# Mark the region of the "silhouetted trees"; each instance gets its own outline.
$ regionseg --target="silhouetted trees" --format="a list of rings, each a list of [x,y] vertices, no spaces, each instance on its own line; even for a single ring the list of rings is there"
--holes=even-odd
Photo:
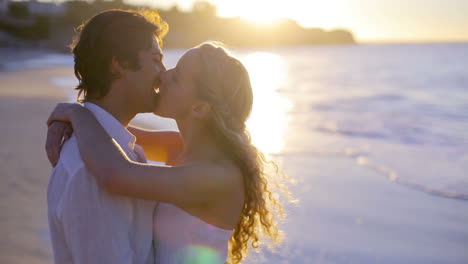
[[[13,17],[18,18],[25,18],[29,17],[29,10],[26,2],[9,2],[8,5],[8,14]]]
[[[271,24],[254,24],[238,17],[230,18],[218,18],[216,6],[208,2],[196,1],[193,6],[192,12],[181,12],[176,5],[168,10],[159,10],[162,18],[168,22],[170,29],[164,41],[166,47],[173,47],[184,48],[191,47],[207,40],[218,40],[234,46],[254,46],[259,47],[318,44],[355,43],[351,32],[344,30],[325,31],[318,28],[303,28],[295,21],[291,19],[283,19]],[[0,29],[5,31],[18,38],[29,40],[45,39],[49,42],[48,46],[65,50],[67,46],[71,41],[75,28],[96,14],[105,10],[116,8],[137,10],[142,7],[133,6],[126,4],[121,0],[108,1],[102,0],[94,0],[94,2],[72,0],[63,3],[65,9],[63,15],[51,17],[31,17],[27,7],[27,2],[10,2],[9,10],[10,16],[19,19],[29,19],[28,25],[17,23],[13,25],[4,21],[0,20]]]

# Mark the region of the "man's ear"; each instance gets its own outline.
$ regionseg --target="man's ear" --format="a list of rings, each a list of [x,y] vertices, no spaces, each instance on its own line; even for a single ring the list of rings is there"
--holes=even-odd
[[[199,102],[194,103],[192,107],[192,114],[197,118],[202,119],[206,119],[209,115],[211,111],[211,105],[206,102],[202,101],[197,101]]]
[[[121,77],[124,70],[124,69],[118,60],[114,57],[113,56],[111,62],[110,67],[110,71],[116,78],[120,78]]]

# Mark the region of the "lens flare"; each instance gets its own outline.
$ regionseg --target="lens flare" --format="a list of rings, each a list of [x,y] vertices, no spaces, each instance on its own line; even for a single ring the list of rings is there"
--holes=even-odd
[[[206,246],[200,245],[192,245],[182,249],[177,253],[176,257],[178,261],[176,263],[193,264],[215,264],[224,263],[225,259],[222,258],[218,252],[211,248]]]

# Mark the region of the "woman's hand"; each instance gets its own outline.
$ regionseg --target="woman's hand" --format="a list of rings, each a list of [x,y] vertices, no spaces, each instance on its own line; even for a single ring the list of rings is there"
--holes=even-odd
[[[73,131],[71,124],[64,122],[55,121],[48,127],[46,143],[45,148],[49,161],[53,167],[55,167],[60,157],[60,153],[64,142],[69,139]]]
[[[84,107],[79,104],[73,103],[59,103],[52,112],[47,121],[48,129],[46,142],[45,149],[49,160],[51,164],[55,167],[59,159],[60,155],[61,148],[64,142],[72,135],[73,129],[71,124],[71,120],[73,112],[85,109]]]
[[[59,121],[71,123],[71,119],[73,114],[79,111],[84,111],[85,109],[82,105],[75,103],[59,103],[54,109],[49,117],[47,121],[47,125],[49,126],[55,121]]]

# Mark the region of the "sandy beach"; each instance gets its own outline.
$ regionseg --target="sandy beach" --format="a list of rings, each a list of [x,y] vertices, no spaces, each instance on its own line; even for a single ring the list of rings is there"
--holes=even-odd
[[[0,120],[2,124],[2,131],[0,157],[1,176],[0,195],[0,208],[1,214],[0,219],[0,263],[51,263],[51,250],[48,244],[48,229],[46,207],[46,190],[50,169],[44,150],[46,128],[45,121],[56,102],[65,98],[60,89],[49,84],[49,77],[70,74],[70,68],[51,68],[47,69],[16,72],[0,73]]]

